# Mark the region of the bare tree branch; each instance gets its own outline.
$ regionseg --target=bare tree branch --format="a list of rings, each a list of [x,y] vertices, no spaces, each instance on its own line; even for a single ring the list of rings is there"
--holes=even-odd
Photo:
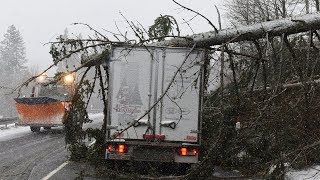
[[[213,27],[216,33],[218,33],[218,30],[208,18],[198,12],[191,9],[187,7],[182,5],[174,0],[172,0],[172,1],[183,8],[188,10],[199,15],[205,19],[206,19],[209,24]]]

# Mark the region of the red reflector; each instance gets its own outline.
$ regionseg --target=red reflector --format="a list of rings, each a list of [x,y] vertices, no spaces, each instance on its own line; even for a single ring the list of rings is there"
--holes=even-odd
[[[154,136],[155,135],[149,134],[143,134],[143,139],[148,140],[158,139],[159,140],[165,140],[165,135],[158,134]]]
[[[120,144],[119,146],[118,144],[118,152],[123,153],[124,153],[126,148],[125,149],[125,145]]]
[[[111,152],[111,146],[110,143],[107,147],[109,152]]]
[[[165,140],[165,135],[158,134],[157,136],[156,134],[156,139],[161,140],[163,140],[161,141]]]
[[[154,139],[154,136],[151,134],[143,134],[143,139],[149,139],[147,140],[151,139]]]
[[[187,148],[181,148],[181,154],[182,156],[186,156],[187,154]]]

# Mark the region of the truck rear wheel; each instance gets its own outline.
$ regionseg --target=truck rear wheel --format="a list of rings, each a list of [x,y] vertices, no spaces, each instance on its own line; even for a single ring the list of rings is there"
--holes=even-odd
[[[40,127],[35,127],[31,126],[30,128],[32,132],[40,132]]]

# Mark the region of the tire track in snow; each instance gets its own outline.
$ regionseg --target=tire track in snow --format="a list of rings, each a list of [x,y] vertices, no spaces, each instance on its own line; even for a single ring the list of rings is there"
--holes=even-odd
[[[31,172],[34,166],[48,158],[48,155],[56,152],[57,151],[62,151],[64,147],[64,141],[63,135],[58,136],[40,136],[34,139],[30,139],[22,138],[18,140],[14,149],[10,149],[0,155],[5,158],[1,158],[0,165],[1,163],[0,175],[1,179],[28,179],[29,175]],[[30,137],[35,137],[34,135]]]

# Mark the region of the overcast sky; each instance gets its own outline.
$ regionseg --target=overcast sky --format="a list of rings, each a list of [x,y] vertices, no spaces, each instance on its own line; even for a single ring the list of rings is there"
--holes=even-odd
[[[44,46],[45,43],[55,39],[58,35],[63,34],[65,28],[68,28],[69,33],[80,33],[84,29],[70,25],[76,22],[86,23],[108,35],[109,34],[102,29],[106,29],[110,31],[117,32],[114,22],[117,22],[118,26],[124,31],[129,31],[122,16],[118,13],[120,12],[130,20],[134,21],[138,21],[147,28],[151,25],[156,17],[167,14],[175,16],[179,22],[183,22],[182,18],[188,20],[195,15],[187,11],[183,11],[175,4],[170,0],[77,0],[1,0],[0,23],[0,40],[3,40],[3,35],[9,26],[13,24],[21,33],[25,42],[27,57],[29,66],[38,66],[40,70],[52,63],[49,53],[49,45]],[[214,5],[217,5],[222,12],[224,8],[222,0],[177,0],[179,3],[198,11],[207,17],[211,19],[213,23],[217,25],[218,17]],[[196,33],[213,30],[206,21],[197,16],[190,24]],[[182,31],[188,34],[192,33],[190,29],[186,26],[182,26]]]

